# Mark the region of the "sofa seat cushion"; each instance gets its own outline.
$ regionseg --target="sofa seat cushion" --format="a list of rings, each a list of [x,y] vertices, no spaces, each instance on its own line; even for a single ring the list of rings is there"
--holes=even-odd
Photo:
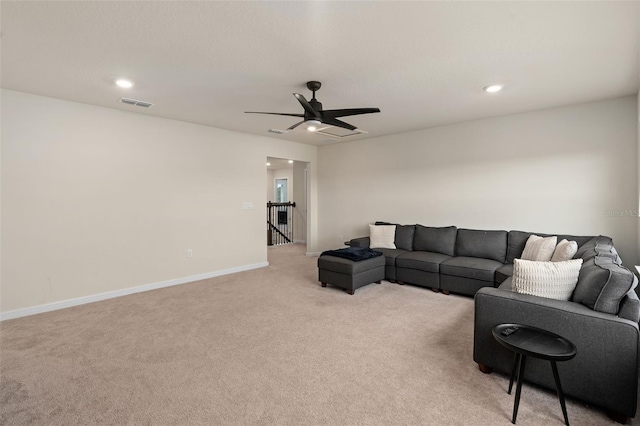
[[[400,249],[392,249],[378,248],[374,250],[381,252],[384,255],[387,266],[395,266],[397,257],[405,254],[410,253],[409,251]]]
[[[513,275],[514,265],[512,264],[505,264],[496,269],[495,274],[495,282],[499,284],[503,283],[506,279],[512,277]]]
[[[401,268],[405,268],[437,273],[439,272],[439,265],[443,262],[453,258],[450,256],[439,253],[419,251],[414,251],[412,252],[407,252],[396,258],[396,267]]]
[[[496,270],[504,264],[495,260],[460,256],[447,260],[440,264],[440,271],[442,274],[467,278],[491,282],[493,284]]]

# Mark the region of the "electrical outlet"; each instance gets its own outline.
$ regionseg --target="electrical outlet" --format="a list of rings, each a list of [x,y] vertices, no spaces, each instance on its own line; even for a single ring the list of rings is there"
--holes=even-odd
[[[192,254],[192,249],[188,249],[187,252],[187,257],[190,258],[192,257],[193,253]]]
[[[344,242],[344,237],[341,233],[341,235],[339,235],[339,240],[340,242]]]

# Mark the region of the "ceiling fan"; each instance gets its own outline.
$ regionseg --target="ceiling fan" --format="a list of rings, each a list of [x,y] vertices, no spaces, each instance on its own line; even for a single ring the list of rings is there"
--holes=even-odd
[[[321,126],[323,125],[340,127],[352,131],[358,131],[357,127],[337,119],[341,117],[381,112],[379,108],[365,108],[343,109],[323,110],[322,105],[315,97],[316,92],[320,89],[321,83],[317,81],[310,81],[306,83],[307,88],[313,93],[312,99],[307,101],[303,95],[296,93],[293,94],[302,106],[304,110],[302,114],[288,113],[260,112],[245,112],[248,113],[277,115],[299,117],[303,118],[303,120],[289,127],[286,131],[292,130],[304,123],[307,127],[307,130],[313,132],[321,130]]]

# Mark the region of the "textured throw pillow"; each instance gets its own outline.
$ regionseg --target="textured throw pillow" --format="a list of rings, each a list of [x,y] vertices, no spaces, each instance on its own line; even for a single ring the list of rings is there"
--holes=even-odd
[[[413,241],[414,237],[415,225],[401,225],[393,223],[380,221],[376,221],[374,224],[377,226],[386,225],[396,225],[394,244],[396,249],[401,249],[409,251],[413,251]]]
[[[578,248],[577,242],[573,241],[569,241],[566,239],[561,240],[556,247],[551,259],[551,262],[560,262],[570,260],[574,257],[577,252]]]
[[[582,263],[582,259],[577,259],[560,262],[540,262],[517,259],[514,259],[514,271],[512,281],[512,288],[515,292],[560,300],[570,300],[577,283]]]
[[[528,239],[521,257],[522,260],[539,261],[550,261],[556,247],[558,237],[554,236],[544,238],[536,235],[531,235]]]
[[[370,231],[370,241],[369,248],[384,248],[395,249],[396,247],[394,243],[395,237],[396,225],[369,225]]]

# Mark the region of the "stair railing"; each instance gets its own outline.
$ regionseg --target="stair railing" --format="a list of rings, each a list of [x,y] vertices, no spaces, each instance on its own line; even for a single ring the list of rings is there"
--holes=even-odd
[[[296,206],[295,202],[275,202],[267,202],[267,244],[270,246],[288,244],[293,242],[293,210]]]

